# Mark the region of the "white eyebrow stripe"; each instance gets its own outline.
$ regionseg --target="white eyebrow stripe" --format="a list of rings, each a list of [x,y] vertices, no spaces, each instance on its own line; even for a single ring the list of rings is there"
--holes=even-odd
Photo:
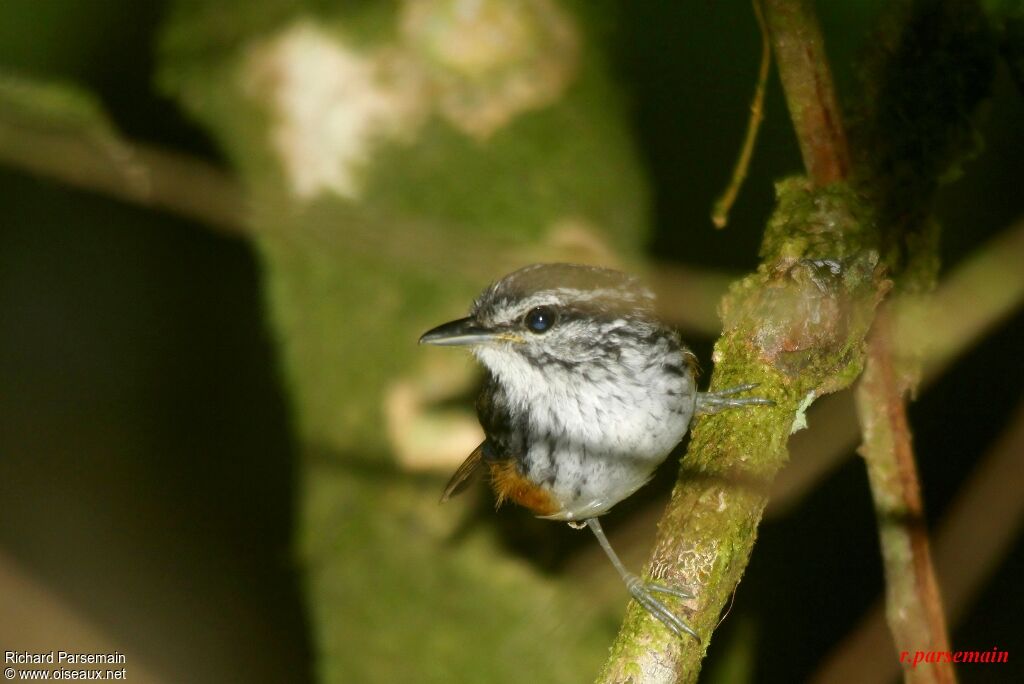
[[[627,301],[654,300],[654,296],[651,291],[641,288],[610,288],[588,289],[566,288],[554,288],[539,292],[523,301],[529,301],[534,298],[540,298],[553,299],[553,301],[584,302],[603,299]]]

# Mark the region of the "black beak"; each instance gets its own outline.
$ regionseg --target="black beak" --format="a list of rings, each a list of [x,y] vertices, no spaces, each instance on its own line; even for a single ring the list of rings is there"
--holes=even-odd
[[[419,340],[419,344],[428,344],[442,346],[466,346],[484,343],[500,339],[496,333],[480,325],[472,317],[468,317],[446,323],[430,330],[422,335]]]

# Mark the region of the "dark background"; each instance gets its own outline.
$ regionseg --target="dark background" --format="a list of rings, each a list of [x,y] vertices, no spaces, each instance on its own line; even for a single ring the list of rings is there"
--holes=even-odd
[[[175,681],[309,681],[311,650],[289,538],[293,521],[293,480],[287,412],[262,314],[259,268],[248,245],[167,214],[126,205],[0,167],[0,550],[62,598]],[[651,183],[656,230],[650,250],[691,265],[741,272],[756,265],[760,231],[771,205],[773,180],[800,170],[800,160],[776,80],[770,86],[766,119],[750,175],[727,231],[713,231],[706,217],[731,168],[745,123],[760,47],[747,2],[647,2],[620,2],[619,20],[607,38]],[[716,637],[716,645],[729,642],[733,630],[755,624],[757,681],[793,681],[806,677],[883,589],[877,535],[862,462],[850,458],[787,517],[766,522],[730,616]],[[119,128],[128,136],[217,160],[217,149],[152,84],[155,40],[165,3],[127,0],[5,0],[0,5],[0,69],[78,82],[98,94]],[[934,523],[1009,419],[1024,381],[1024,316],[1018,314],[961,359],[911,407],[929,521]],[[1024,106],[1006,74],[1001,72],[982,128],[987,149],[939,200],[944,268],[950,268],[1019,215]],[[952,630],[953,648],[1009,651],[1009,665],[960,667],[961,682],[1024,681],[1024,592],[1024,546],[1018,541],[965,619]],[[878,3],[818,3],[840,93],[852,91],[856,50],[864,40]],[[692,340],[703,362],[709,364],[710,340]],[[707,230],[680,230],[697,222]]]

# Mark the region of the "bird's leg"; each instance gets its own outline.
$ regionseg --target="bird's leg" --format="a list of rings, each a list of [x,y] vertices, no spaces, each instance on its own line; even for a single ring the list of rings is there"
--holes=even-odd
[[[714,392],[697,392],[695,415],[708,415],[732,408],[739,408],[749,406],[773,406],[774,402],[768,399],[760,397],[734,397],[734,395],[757,388],[757,384],[745,384]]]
[[[619,558],[612,548],[597,518],[590,518],[586,522],[609,559],[625,583],[632,597],[649,612],[664,624],[678,637],[687,634],[701,642],[696,632],[664,605],[654,594],[659,593],[682,598],[693,598],[692,594],[684,591],[667,587],[653,583],[646,583],[638,576],[626,570]]]

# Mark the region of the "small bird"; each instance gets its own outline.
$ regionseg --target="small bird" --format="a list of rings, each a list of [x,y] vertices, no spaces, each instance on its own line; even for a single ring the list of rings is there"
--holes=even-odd
[[[610,545],[597,518],[645,484],[685,434],[694,416],[730,408],[774,403],[764,398],[734,396],[756,387],[752,383],[712,393],[696,391],[696,357],[682,343],[677,333],[660,321],[654,312],[654,295],[633,276],[605,268],[557,263],[526,266],[491,284],[473,303],[469,316],[431,329],[420,338],[420,344],[468,347],[486,369],[486,379],[476,407],[486,438],[454,473],[443,494],[442,502],[463,489],[475,471],[486,464],[498,504],[513,500],[541,517],[590,528],[633,597],[677,636],[697,634],[655,595],[692,598],[687,591],[646,582],[627,571]]]

